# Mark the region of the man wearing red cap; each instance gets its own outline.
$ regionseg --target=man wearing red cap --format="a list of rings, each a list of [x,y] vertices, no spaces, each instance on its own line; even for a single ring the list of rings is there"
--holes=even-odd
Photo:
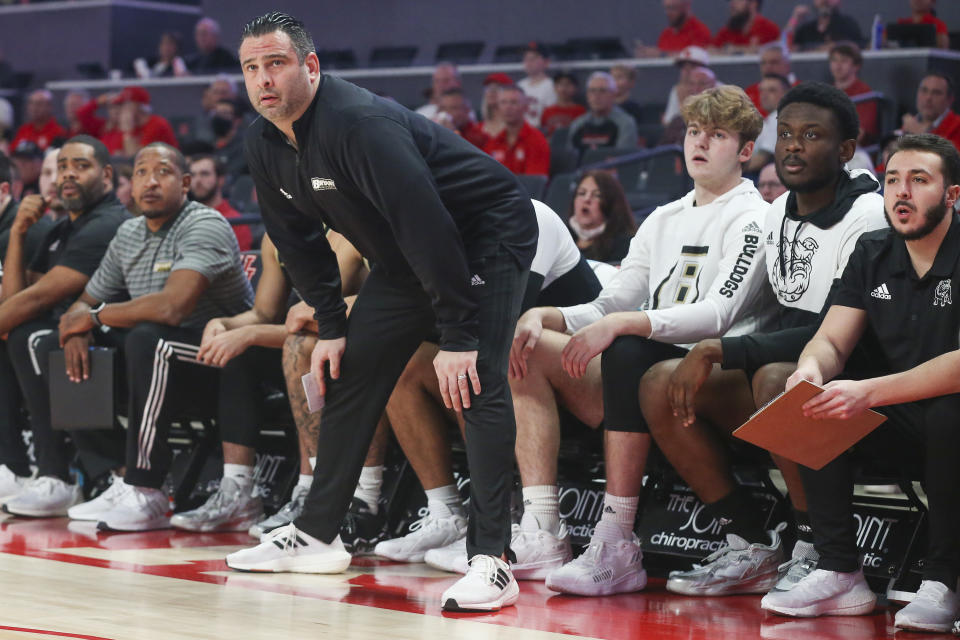
[[[134,156],[143,147],[153,142],[163,142],[175,147],[178,145],[174,132],[169,122],[161,116],[151,113],[150,104],[150,96],[145,88],[137,86],[130,86],[125,88],[112,100],[112,104],[119,105],[121,110],[117,129],[109,131],[103,135],[102,140],[112,155]]]

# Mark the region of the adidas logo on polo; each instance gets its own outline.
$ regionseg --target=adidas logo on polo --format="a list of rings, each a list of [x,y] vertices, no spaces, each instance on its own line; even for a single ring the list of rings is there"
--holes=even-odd
[[[751,222],[750,224],[744,227],[741,231],[743,233],[752,233],[759,234],[763,232],[756,222]]]
[[[874,289],[870,294],[871,296],[880,299],[889,300],[893,299],[887,287],[886,283],[884,283]]]
[[[473,275],[470,282],[471,286],[480,286],[485,284],[485,282],[479,275],[475,274],[476,275]]]

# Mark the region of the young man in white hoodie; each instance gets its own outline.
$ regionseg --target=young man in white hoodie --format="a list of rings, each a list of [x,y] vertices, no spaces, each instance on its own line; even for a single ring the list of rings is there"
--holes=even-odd
[[[764,281],[762,227],[767,206],[751,182],[741,177],[741,164],[749,159],[763,120],[741,88],[726,86],[709,90],[685,103],[685,163],[696,187],[683,198],[658,208],[641,226],[617,275],[593,302],[569,307],[537,307],[520,317],[511,354],[511,386],[518,425],[517,454],[522,480],[525,513],[511,547],[521,543],[538,551],[525,556],[530,569],[537,567],[551,589],[590,594],[636,591],[645,585],[638,544],[632,532],[633,516],[625,516],[632,503],[635,512],[649,438],[643,427],[637,392],[641,376],[656,362],[685,355],[685,345],[709,336],[748,333],[759,328],[769,291]],[[559,516],[557,478],[559,439],[558,403],[591,427],[605,426],[605,454],[608,465],[630,469],[624,477],[609,477],[605,513],[586,553],[568,565],[570,538]],[[624,570],[596,572],[600,547],[616,552],[618,567],[640,568],[623,581]],[[626,466],[619,461],[622,451],[634,451]]]

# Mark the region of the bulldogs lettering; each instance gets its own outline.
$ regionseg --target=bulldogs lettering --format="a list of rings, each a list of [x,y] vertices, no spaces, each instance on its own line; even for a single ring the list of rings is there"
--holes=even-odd
[[[732,298],[735,292],[739,287],[748,271],[759,245],[759,236],[747,234],[744,237],[744,245],[733,268],[727,278],[719,292],[723,297]]]

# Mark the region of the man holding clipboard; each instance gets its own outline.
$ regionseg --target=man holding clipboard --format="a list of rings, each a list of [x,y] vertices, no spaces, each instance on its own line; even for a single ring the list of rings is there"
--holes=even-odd
[[[960,611],[956,590],[960,559],[960,545],[955,534],[960,521],[960,433],[955,420],[960,411],[960,307],[953,306],[958,279],[960,283],[960,217],[952,212],[960,194],[960,154],[947,140],[930,134],[903,136],[886,166],[884,205],[890,229],[863,234],[850,258],[825,319],[800,356],[796,372],[787,380],[787,391],[805,379],[826,389],[801,406],[806,417],[850,419],[875,406],[890,419],[862,442],[868,446],[879,437],[896,438],[902,452],[918,451],[924,457],[930,524],[924,578],[914,600],[895,615],[896,628],[947,632]],[[800,466],[819,559],[818,567],[791,590],[770,592],[762,601],[762,609],[790,616],[860,615],[872,612],[877,598],[865,583],[858,558],[852,509],[853,477],[847,455],[842,455],[818,470]],[[865,334],[872,334],[890,368],[881,375],[858,380],[831,380],[840,375],[855,346]]]

